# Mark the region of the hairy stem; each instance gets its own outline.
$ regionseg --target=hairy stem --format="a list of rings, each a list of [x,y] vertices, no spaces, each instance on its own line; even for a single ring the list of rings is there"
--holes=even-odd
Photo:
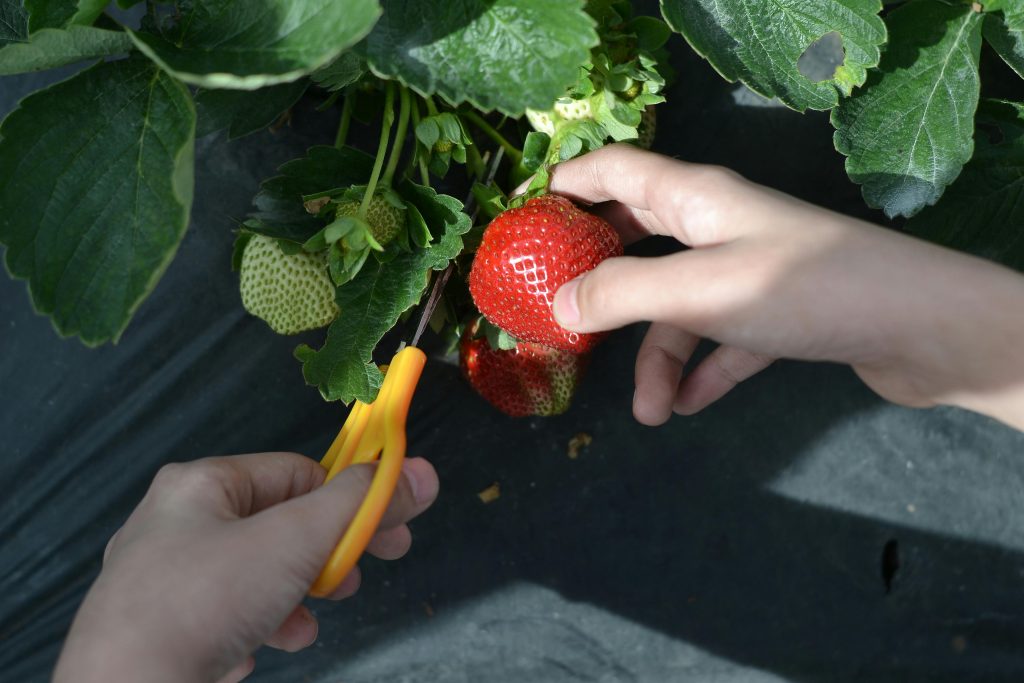
[[[381,182],[386,187],[390,187],[394,174],[397,169],[399,160],[405,141],[406,132],[410,116],[411,96],[408,88],[400,85],[400,106],[396,131],[389,159]]]
[[[394,122],[394,82],[388,82],[386,86],[383,117],[379,143],[371,176],[367,184],[367,188],[359,209],[359,217],[365,219],[368,208],[376,188],[383,167],[391,130]]]
[[[467,169],[470,173],[470,177],[479,181],[483,180],[486,174],[486,167],[478,147],[470,134],[466,132],[471,142],[466,146],[467,150]]]
[[[344,147],[350,126],[354,104],[354,100],[356,93],[354,90],[347,94],[343,103],[340,121],[334,144],[337,149]]]
[[[421,183],[425,186],[430,186],[429,173],[427,167],[426,161],[418,148],[419,143],[417,138],[416,150],[410,159],[410,170],[413,163],[417,164],[421,178]],[[414,100],[411,107],[412,123],[415,137],[415,132],[421,120],[420,115],[418,102]]]
[[[468,109],[458,113],[471,122],[482,132],[493,141],[502,147],[512,163],[517,164],[522,160],[522,152],[513,145],[482,117],[473,110]]]

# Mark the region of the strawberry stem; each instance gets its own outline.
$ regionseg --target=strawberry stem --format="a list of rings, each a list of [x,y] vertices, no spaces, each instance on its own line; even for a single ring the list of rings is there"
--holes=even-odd
[[[482,183],[487,172],[486,165],[480,152],[475,139],[468,129],[463,125],[464,132],[469,141],[466,146],[467,150],[467,169],[470,179],[476,179]]]
[[[418,146],[416,151],[410,161],[410,166],[415,163],[418,167],[421,177],[422,184],[429,187],[430,185],[428,168],[423,155],[419,153]],[[415,137],[415,132],[421,120],[418,101],[414,100],[411,107],[412,123]]]
[[[502,147],[512,163],[517,164],[522,160],[522,152],[514,146],[481,116],[474,111],[467,109],[458,113],[474,124],[477,128],[493,141]]]
[[[400,107],[396,131],[389,159],[381,181],[383,186],[390,187],[392,179],[397,168],[401,152],[404,146],[407,127],[410,115],[411,96],[408,88],[400,86]]]
[[[438,114],[438,110],[434,102],[432,97],[428,95],[424,98],[429,116],[435,116]]]
[[[357,96],[354,89],[345,98],[342,107],[341,117],[334,145],[336,148],[341,149],[345,144],[350,126],[354,104],[353,100]]]
[[[391,129],[394,122],[394,83],[389,81],[386,85],[385,94],[385,100],[380,138],[373,168],[366,190],[359,208],[358,217],[365,220],[369,206],[375,191],[384,163],[384,159],[387,149]]]

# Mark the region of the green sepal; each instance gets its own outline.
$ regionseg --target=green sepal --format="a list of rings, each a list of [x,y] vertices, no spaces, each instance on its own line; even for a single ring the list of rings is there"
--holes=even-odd
[[[545,159],[551,144],[551,138],[547,133],[540,131],[532,131],[526,135],[523,148],[522,166],[531,174],[537,171]]]
[[[492,219],[499,214],[508,208],[508,196],[494,183],[486,186],[480,183],[475,183],[472,188],[472,193],[479,210],[488,220]]]
[[[534,175],[526,189],[525,192],[510,199],[508,203],[508,208],[518,208],[522,206],[529,200],[549,193],[550,174],[547,165],[542,165]]]
[[[279,249],[286,255],[294,255],[304,251],[302,244],[285,238],[276,238],[276,242]]]
[[[377,194],[385,199],[390,204],[396,208],[403,209],[407,209],[408,205],[398,192],[391,188],[387,188],[382,190],[378,190]]]
[[[485,337],[490,347],[495,350],[514,350],[520,342],[520,341],[505,330],[492,323],[484,317],[480,317],[475,337]]]
[[[416,126],[415,133],[418,144],[417,154],[424,156],[430,172],[438,177],[444,177],[447,173],[452,160],[462,164],[466,163],[466,146],[472,144],[472,139],[466,131],[460,118],[454,113],[444,112],[423,119]]]
[[[245,249],[254,234],[244,230],[239,230],[234,241],[231,262],[231,267],[233,272],[238,272],[241,267],[242,258]]]
[[[654,17],[648,16],[639,16],[632,19],[627,25],[629,31],[636,35],[638,47],[642,50],[652,51],[657,50],[665,45],[671,35],[671,29],[666,23]]]
[[[371,250],[365,249],[356,252],[345,250],[340,246],[340,242],[333,243],[328,252],[328,270],[332,280],[336,286],[341,287],[356,277],[369,257]]]
[[[407,204],[407,214],[406,233],[416,247],[423,248],[429,245],[433,238],[432,234],[426,221],[416,206],[412,204]]]

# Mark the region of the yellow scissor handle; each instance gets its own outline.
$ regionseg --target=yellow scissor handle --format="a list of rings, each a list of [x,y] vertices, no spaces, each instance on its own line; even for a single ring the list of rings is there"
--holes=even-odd
[[[349,465],[375,461],[380,454],[380,461],[365,499],[310,590],[310,595],[321,598],[330,595],[353,568],[376,531],[399,479],[406,449],[406,421],[411,401],[427,357],[416,347],[406,347],[397,353],[389,367],[377,399],[371,404],[356,402],[338,435],[320,463],[328,472],[325,483]]]

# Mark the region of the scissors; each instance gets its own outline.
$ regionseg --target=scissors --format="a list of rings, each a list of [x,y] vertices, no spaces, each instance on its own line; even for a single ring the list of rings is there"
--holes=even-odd
[[[364,500],[310,590],[312,597],[325,597],[331,594],[351,571],[375,534],[399,480],[407,446],[406,422],[411,402],[426,362],[426,355],[416,346],[440,300],[454,265],[450,265],[436,278],[414,334],[408,343],[403,342],[390,364],[385,368],[385,378],[375,401],[369,404],[356,401],[341,429],[319,464],[327,470],[325,484],[350,465],[379,461],[376,471]],[[487,184],[492,181],[504,151],[499,149],[489,166]],[[471,194],[466,203],[467,208],[473,200]]]

